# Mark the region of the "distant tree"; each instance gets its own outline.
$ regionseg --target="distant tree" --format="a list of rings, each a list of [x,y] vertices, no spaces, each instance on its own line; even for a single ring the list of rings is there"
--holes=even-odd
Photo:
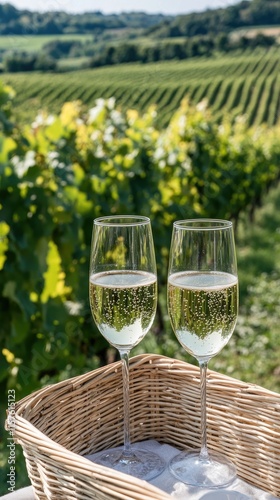
[[[132,44],[122,44],[118,46],[117,46],[115,51],[114,60],[115,64],[121,63],[125,63],[134,62],[138,60],[138,53],[136,45]]]
[[[72,51],[75,48],[79,48],[83,47],[81,41],[73,40],[54,40],[50,42],[49,42],[42,47],[42,51],[47,54],[51,57],[55,59],[60,59],[58,58],[69,56],[69,55]]]
[[[41,71],[55,71],[57,67],[57,64],[54,58],[52,58],[47,55],[43,53],[39,53],[36,57],[36,59],[34,65],[34,70]]]
[[[271,1],[269,0],[265,2],[253,2],[250,10],[251,14],[251,21],[253,25],[271,25],[271,24],[275,25],[280,23],[280,3],[276,1]]]
[[[181,30],[180,25],[178,26],[176,25],[172,26],[172,24],[169,29],[169,37],[177,37],[182,36],[182,34]]]
[[[162,58],[162,52],[160,48],[160,46],[148,46],[146,50],[146,61],[144,62],[157,62],[161,60]]]
[[[13,5],[6,3],[4,4],[0,4],[0,23],[8,23],[13,20],[18,19],[20,16],[21,15],[19,10],[16,9]]]
[[[241,49],[245,49],[249,47],[250,45],[250,40],[249,38],[245,36],[241,36],[239,40],[236,45],[236,47],[240,47]]]
[[[44,23],[43,23],[40,29],[41,34],[52,34],[50,35],[58,34],[62,34],[63,32],[63,31],[59,26],[54,19],[49,19]]]
[[[36,58],[35,54],[31,54],[24,52],[16,52],[7,55],[4,59],[3,64],[4,71],[10,72],[33,71],[35,66]]]
[[[99,12],[89,12],[81,14],[70,14],[62,11],[41,13],[26,10],[21,11],[9,4],[0,5],[0,34],[23,34],[30,33],[38,35],[43,34],[74,33],[102,33],[109,30],[116,29],[145,29],[154,25],[166,18],[169,20],[173,18],[172,16],[165,16],[161,14],[155,15],[143,13],[133,13],[111,14],[105,15]]]
[[[110,46],[106,48],[105,49],[103,59],[105,65],[110,65],[115,63],[116,56],[115,58],[116,51],[116,47],[114,46]],[[102,60],[102,55],[101,58]]]
[[[224,33],[221,33],[220,35],[219,33],[215,39],[215,47],[218,51],[227,52],[230,50],[230,40],[228,35]]]
[[[173,43],[173,48],[174,58],[177,59],[185,59],[186,57],[186,53],[185,48],[183,44],[184,43]]]
[[[25,52],[15,52],[10,54],[5,57],[3,63],[3,67],[4,71],[13,73],[16,72],[27,72],[36,70],[45,71],[54,71],[56,68],[56,61],[49,57],[44,54],[32,54]]]
[[[269,47],[274,45],[276,41],[275,37],[266,35],[262,33],[258,33],[253,39],[253,42],[255,46],[258,46]]]

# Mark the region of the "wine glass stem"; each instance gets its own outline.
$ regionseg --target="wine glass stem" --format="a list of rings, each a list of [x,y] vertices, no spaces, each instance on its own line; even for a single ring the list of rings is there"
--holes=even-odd
[[[201,443],[200,458],[203,460],[208,460],[209,458],[207,446],[207,373],[208,361],[203,360],[199,361],[200,373],[200,378],[201,400]]]
[[[123,455],[127,456],[131,455],[130,428],[130,408],[129,385],[129,350],[119,350],[122,363],[123,390],[123,407],[124,429],[124,442]]]

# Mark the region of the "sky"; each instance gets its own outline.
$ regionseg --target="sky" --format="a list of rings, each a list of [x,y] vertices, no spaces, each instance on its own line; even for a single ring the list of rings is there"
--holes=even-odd
[[[59,10],[71,13],[78,13],[94,11],[102,11],[104,14],[137,11],[143,11],[151,14],[156,13],[169,14],[174,15],[206,10],[208,8],[212,9],[220,7],[226,7],[239,1],[237,0],[139,0],[78,0],[0,0],[0,3],[9,3],[20,9],[26,9],[36,11],[48,11]]]

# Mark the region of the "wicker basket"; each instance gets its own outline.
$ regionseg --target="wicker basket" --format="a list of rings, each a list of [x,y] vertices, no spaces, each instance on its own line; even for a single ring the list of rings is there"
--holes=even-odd
[[[26,460],[28,473],[34,489],[36,499],[44,500],[75,499],[167,500],[173,497],[148,483],[88,461],[84,456],[108,448],[122,444],[123,438],[121,361],[107,366],[37,391],[16,404],[15,421],[13,428],[15,440],[22,446]],[[236,464],[239,476],[248,482],[276,496],[280,496],[280,395],[251,384],[244,383],[209,370],[208,401],[208,420],[209,448],[225,454]],[[170,444],[180,449],[187,446],[198,447],[200,432],[200,402],[199,371],[196,366],[162,356],[145,354],[130,359],[131,407],[131,437],[133,442],[154,439],[162,443]]]

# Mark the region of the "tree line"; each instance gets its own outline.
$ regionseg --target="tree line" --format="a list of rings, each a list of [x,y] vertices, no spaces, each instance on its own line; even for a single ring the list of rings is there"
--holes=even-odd
[[[10,4],[0,4],[0,35],[24,35],[31,34],[35,35],[81,33],[90,33],[94,34],[101,33],[107,30],[123,30],[128,29],[135,30],[135,36],[139,36],[139,29],[144,30],[145,34],[158,38],[185,36],[189,37],[221,33],[226,33],[234,29],[252,26],[280,25],[280,0],[243,0],[238,3],[224,8],[210,9],[185,15],[169,16],[161,14],[148,14],[144,12],[125,12],[118,14],[110,14],[106,15],[99,11],[88,12],[81,14],[75,14],[58,11],[40,13],[27,10],[19,10]]]
[[[43,13],[26,10],[20,10],[9,4],[0,4],[0,35],[47,35],[77,33],[101,33],[107,30],[140,29],[147,29],[153,25],[158,24],[164,19],[168,20],[172,16],[165,16],[162,14],[147,14],[143,12],[134,12],[106,15],[99,11],[88,12],[81,14],[72,14],[61,11],[45,12]]]
[[[214,9],[208,9],[200,13],[193,13],[186,15],[177,16],[171,20],[162,20],[160,24],[152,26],[147,30],[148,34],[157,38],[176,37],[185,36],[189,37],[213,34],[224,33],[240,28],[262,26],[280,25],[280,0],[242,0],[241,2],[224,8]]]
[[[227,34],[222,34],[215,36],[208,36],[188,38],[181,42],[177,42],[167,41],[155,44],[143,45],[130,42],[128,43],[105,45],[103,49],[95,55],[90,58],[89,62],[84,64],[84,68],[88,67],[93,68],[111,65],[137,62],[144,63],[149,63],[170,60],[182,60],[197,57],[210,57],[217,53],[227,53],[233,50],[260,47],[264,47],[268,48],[277,43],[274,37],[265,35],[260,33],[253,38],[243,36],[233,41]],[[83,55],[83,49],[86,45],[79,41],[68,41],[59,40],[50,42],[44,46],[42,50],[36,54],[32,54],[28,52],[17,52],[7,54],[3,62],[3,70],[7,72],[36,71],[58,71],[58,62],[60,58],[69,57],[73,54]]]
[[[176,42],[168,41],[157,44],[144,46],[135,44],[110,45],[105,48],[102,53],[92,58],[89,64],[90,67],[96,67],[117,64],[136,62],[147,63],[168,60],[182,60],[197,57],[211,57],[217,52],[222,53],[226,53],[234,50],[261,47],[270,47],[277,43],[275,37],[265,35],[260,33],[252,38],[243,36],[233,41],[228,35],[221,33],[220,35],[214,36],[199,36],[190,38],[186,38],[183,42]]]
[[[280,25],[280,0],[243,0],[239,3],[225,8],[209,10],[204,12],[178,16],[153,15],[137,12],[105,15],[98,11],[81,14],[70,14],[63,12],[50,12],[42,13],[19,10],[9,4],[0,4],[0,34],[11,35],[46,34],[57,35],[57,39],[46,44],[39,52],[5,51],[0,55],[2,62],[2,71],[10,72],[31,71],[60,71],[59,59],[84,57],[89,58],[83,67],[95,67],[134,62],[146,63],[175,59],[179,60],[202,56],[209,57],[218,52],[228,52],[236,49],[255,48],[256,46],[269,47],[277,42],[276,38],[259,33],[256,37],[242,36],[233,38],[230,33],[237,28],[265,25]],[[92,40],[86,43],[76,40],[60,40],[59,35],[66,34],[92,34]],[[139,37],[145,35],[147,42],[143,43]]]

